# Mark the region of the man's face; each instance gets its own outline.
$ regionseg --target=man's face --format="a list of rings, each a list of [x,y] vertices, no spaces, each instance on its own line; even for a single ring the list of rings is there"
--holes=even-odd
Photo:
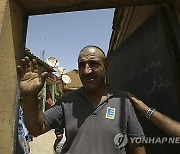
[[[91,47],[93,48],[89,48],[81,52],[78,59],[79,75],[82,83],[85,89],[90,90],[98,90],[104,83],[106,71],[104,61],[104,57],[102,53],[99,49],[95,48]]]

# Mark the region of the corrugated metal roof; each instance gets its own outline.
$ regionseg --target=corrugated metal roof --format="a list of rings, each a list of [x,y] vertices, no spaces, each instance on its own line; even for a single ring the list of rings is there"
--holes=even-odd
[[[45,62],[43,61],[33,54],[31,52],[27,47],[25,50],[25,55],[29,57],[31,59],[35,59],[37,62],[38,63],[45,67],[48,71],[53,72],[55,72],[55,70]]]

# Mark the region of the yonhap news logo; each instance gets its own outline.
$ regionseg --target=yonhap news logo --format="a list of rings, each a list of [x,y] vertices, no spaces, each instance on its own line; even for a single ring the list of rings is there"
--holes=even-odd
[[[130,137],[130,141],[131,143],[144,144],[180,144],[180,137]]]
[[[127,134],[125,133],[119,133],[115,135],[114,139],[114,143],[116,147],[116,148],[121,149],[125,147],[128,141]]]

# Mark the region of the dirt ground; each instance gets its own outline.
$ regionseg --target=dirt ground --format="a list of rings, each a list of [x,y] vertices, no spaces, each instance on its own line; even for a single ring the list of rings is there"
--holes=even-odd
[[[32,139],[34,140],[30,142],[30,154],[53,154],[53,146],[56,136],[55,138],[54,130],[52,130],[38,137]]]

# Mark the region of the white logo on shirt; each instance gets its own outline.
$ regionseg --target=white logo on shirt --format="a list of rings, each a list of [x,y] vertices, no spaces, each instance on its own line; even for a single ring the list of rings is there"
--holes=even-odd
[[[115,117],[115,108],[107,107],[106,116],[107,119],[114,119]]]

